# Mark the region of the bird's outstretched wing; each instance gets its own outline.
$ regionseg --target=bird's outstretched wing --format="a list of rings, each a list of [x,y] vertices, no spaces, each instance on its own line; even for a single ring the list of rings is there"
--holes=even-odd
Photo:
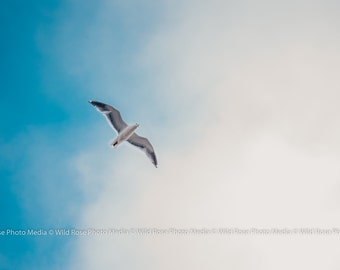
[[[146,153],[146,154],[150,160],[151,160],[155,167],[157,167],[157,159],[153,148],[151,144],[148,139],[145,138],[140,136],[135,133],[133,133],[133,134],[127,141],[133,145],[139,148]]]
[[[96,109],[104,115],[108,122],[111,127],[119,133],[120,131],[126,127],[127,127],[127,125],[123,120],[121,116],[119,111],[111,106],[97,101],[94,101],[90,100],[89,103],[93,105]]]

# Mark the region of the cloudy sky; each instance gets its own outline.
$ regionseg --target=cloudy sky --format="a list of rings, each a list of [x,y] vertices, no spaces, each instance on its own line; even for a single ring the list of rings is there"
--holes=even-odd
[[[238,1],[202,0],[146,1],[95,0],[31,1],[1,1],[1,75],[0,192],[0,269],[240,269],[339,269],[338,247],[340,235],[268,235],[174,234],[150,235],[124,234],[85,236],[14,236],[6,231],[74,229],[143,228],[207,228],[340,228],[340,77],[340,3],[332,0]],[[87,102],[90,98],[111,104],[120,110],[127,123],[139,123],[138,133],[149,138],[155,148],[160,167],[155,169],[143,153],[125,144],[114,150],[108,147],[108,143],[115,135],[100,114]]]

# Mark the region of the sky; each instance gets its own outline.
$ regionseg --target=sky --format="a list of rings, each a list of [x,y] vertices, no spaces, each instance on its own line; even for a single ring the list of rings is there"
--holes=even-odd
[[[340,105],[339,79],[340,63],[340,3],[331,0],[241,1],[203,1],[95,0],[30,1],[11,0],[0,3],[1,58],[0,141],[0,269],[199,269],[340,269],[338,234],[245,235],[241,234],[138,234],[56,235],[57,230],[98,230],[140,228],[170,229],[259,228],[340,228]],[[101,115],[89,104],[87,100],[98,100],[112,105],[119,110],[127,123],[140,123],[137,132],[150,140],[155,149],[159,165],[157,170],[142,152],[124,144],[113,150],[107,144],[115,135]],[[31,229],[45,231],[48,235],[14,235],[14,232],[26,232]]]

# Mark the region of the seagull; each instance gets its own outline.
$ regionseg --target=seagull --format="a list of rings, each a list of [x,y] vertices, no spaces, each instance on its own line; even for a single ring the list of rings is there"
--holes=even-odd
[[[144,151],[145,153],[157,169],[157,161],[155,153],[153,148],[151,144],[148,139],[140,136],[135,133],[135,131],[139,126],[139,124],[127,125],[122,118],[120,112],[116,109],[110,105],[95,101],[90,100],[89,103],[93,105],[106,119],[111,127],[117,132],[117,137],[110,142],[110,145],[115,148],[119,146],[122,142],[126,141]]]

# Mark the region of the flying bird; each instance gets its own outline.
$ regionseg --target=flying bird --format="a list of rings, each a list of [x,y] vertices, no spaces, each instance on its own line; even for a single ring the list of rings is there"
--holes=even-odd
[[[127,125],[122,118],[120,112],[112,106],[96,101],[89,100],[89,103],[93,105],[98,111],[102,113],[108,122],[111,127],[117,132],[117,137],[110,142],[110,145],[115,148],[119,146],[122,142],[126,141],[144,151],[153,164],[157,169],[157,161],[155,153],[153,148],[151,144],[148,139],[140,136],[135,133],[135,131],[139,126],[139,124]]]

